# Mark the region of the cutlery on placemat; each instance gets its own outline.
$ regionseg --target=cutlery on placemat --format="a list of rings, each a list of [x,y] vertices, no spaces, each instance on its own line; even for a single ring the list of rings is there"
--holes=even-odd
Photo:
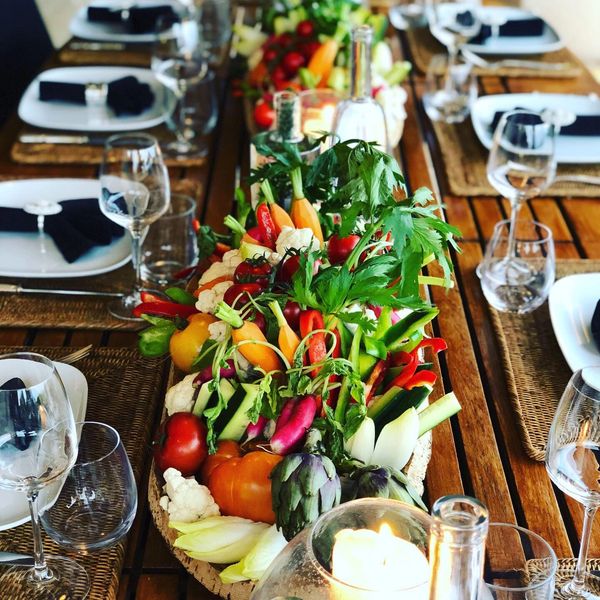
[[[534,70],[557,71],[561,71],[573,66],[569,63],[554,63],[542,61],[515,59],[504,59],[492,62],[485,59],[466,48],[462,48],[461,52],[466,60],[470,62],[475,66],[488,69],[511,68],[521,68]]]
[[[565,182],[582,183],[592,185],[600,185],[600,177],[596,176],[583,175],[577,174],[563,174],[555,177],[554,182]]]
[[[89,290],[75,290],[53,289],[29,288],[25,288],[17,284],[6,284],[0,283],[0,293],[17,293],[52,294],[63,295],[86,296],[94,296],[103,297],[122,298],[124,294],[116,292],[97,291]]]
[[[32,556],[14,553],[10,552],[0,551],[0,566],[17,566],[30,567],[34,566],[35,562],[34,557]]]
[[[126,49],[126,44],[119,42],[79,42],[75,41],[68,44],[68,49],[72,50],[91,51],[122,51]]]
[[[79,144],[97,146],[104,146],[108,136],[80,135],[56,134],[23,134],[18,137],[20,143],[29,144],[66,144],[77,145]]]
[[[93,348],[93,344],[90,344],[59,358],[57,361],[66,364],[72,364],[88,356]]]

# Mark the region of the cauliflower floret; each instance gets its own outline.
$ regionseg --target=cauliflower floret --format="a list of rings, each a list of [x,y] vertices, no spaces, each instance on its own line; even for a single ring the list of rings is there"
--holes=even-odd
[[[276,250],[278,254],[283,255],[287,250],[292,249],[302,250],[306,249],[313,250],[318,250],[320,247],[319,241],[315,237],[311,229],[305,228],[296,229],[291,227],[284,226],[276,241]]]
[[[237,248],[229,251],[224,254],[222,260],[223,264],[230,268],[235,269],[243,260],[240,252]]]
[[[231,332],[231,328],[228,324],[223,321],[219,321],[209,324],[208,328],[209,334],[209,338],[218,342],[223,342],[229,337]]]
[[[194,404],[197,387],[192,384],[197,374],[194,373],[187,376],[181,381],[173,386],[167,391],[165,399],[165,407],[169,416],[174,413],[179,412],[191,412]]]
[[[170,467],[162,474],[166,482],[164,490],[167,495],[160,498],[160,506],[169,513],[169,521],[192,522],[208,517],[220,515],[219,507],[215,502],[207,487],[199,484],[194,478],[183,478],[180,471]]]
[[[222,276],[232,277],[233,271],[230,267],[222,262],[216,262],[211,265],[201,276],[199,281],[199,285],[202,285]]]
[[[235,359],[240,370],[241,371],[246,374],[253,370],[253,365],[238,351],[240,350],[235,350],[234,355],[235,355]]]
[[[376,94],[376,100],[383,108],[386,120],[387,129],[390,146],[396,146],[399,142],[403,133],[404,123],[407,116],[404,106],[407,99],[407,94],[403,87],[397,86],[383,88]]]
[[[201,292],[198,296],[195,306],[200,312],[214,314],[217,304],[222,300],[227,289],[233,285],[233,281],[227,281],[216,284],[213,288]]]
[[[373,310],[357,303],[353,303],[345,308],[343,312],[350,313],[358,312],[362,312],[365,317],[370,320],[376,323],[378,319],[377,316]],[[355,334],[358,328],[358,325],[354,323],[345,323],[346,328],[353,334]]]

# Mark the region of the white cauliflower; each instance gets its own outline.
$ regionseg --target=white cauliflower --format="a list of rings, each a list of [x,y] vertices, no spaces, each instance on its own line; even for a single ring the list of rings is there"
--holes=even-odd
[[[400,141],[407,116],[404,106],[407,99],[407,94],[403,87],[396,86],[382,88],[376,95],[376,100],[383,108],[385,116],[390,146],[396,146]]]
[[[231,332],[231,328],[226,322],[222,321],[219,321],[209,324],[208,328],[209,334],[209,338],[218,342],[223,342],[229,337]]]
[[[167,391],[165,399],[165,407],[169,416],[174,413],[179,412],[191,412],[194,404],[197,387],[192,384],[197,374],[193,373],[184,377],[184,379],[173,386]]]
[[[378,320],[377,316],[373,310],[363,305],[357,303],[353,303],[345,308],[343,312],[350,313],[358,312],[362,312],[365,317],[370,320],[376,323]],[[358,325],[354,323],[345,323],[346,328],[354,334],[358,330]]]
[[[217,284],[210,289],[202,291],[198,296],[195,306],[199,312],[214,314],[218,303],[223,300],[224,295],[228,288],[233,285],[233,281],[225,281]]]
[[[223,264],[230,268],[234,270],[243,260],[239,249],[235,249],[229,251],[224,254],[222,260]]]
[[[243,260],[239,251],[240,250],[232,250],[225,253],[221,261],[212,264],[202,275],[199,281],[199,285],[201,285],[223,276],[232,278],[236,268]]]
[[[284,255],[287,250],[292,249],[302,250],[306,249],[313,250],[318,250],[320,247],[319,241],[315,237],[311,229],[307,228],[302,228],[298,229],[290,227],[284,226],[276,241],[276,250],[279,255]]]
[[[194,478],[183,478],[181,472],[173,468],[168,468],[163,474],[166,484],[164,490],[167,494],[160,499],[160,506],[169,513],[169,520],[190,523],[211,516],[216,516],[220,515],[219,507],[215,502],[207,487],[199,484]]]

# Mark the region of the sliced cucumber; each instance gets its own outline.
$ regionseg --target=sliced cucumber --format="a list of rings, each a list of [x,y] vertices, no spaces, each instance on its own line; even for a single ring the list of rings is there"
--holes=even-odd
[[[360,352],[358,359],[359,373],[362,380],[366,380],[371,373],[377,362],[377,358],[364,352]]]
[[[244,433],[250,421],[247,413],[253,406],[260,393],[259,385],[242,383],[240,387],[244,390],[245,394],[238,407],[218,436],[218,440],[230,440],[239,441]]]
[[[204,411],[207,407],[213,395],[209,387],[210,382],[206,382],[201,387],[192,411],[194,415],[201,417]],[[235,394],[236,388],[231,382],[225,379],[220,379],[220,386],[221,392],[226,401],[229,401],[234,394]]]

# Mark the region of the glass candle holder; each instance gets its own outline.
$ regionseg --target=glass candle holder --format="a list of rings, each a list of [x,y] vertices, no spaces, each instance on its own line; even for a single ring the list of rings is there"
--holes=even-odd
[[[301,109],[301,127],[304,135],[312,137],[320,137],[323,133],[332,131],[336,107],[341,99],[340,95],[337,91],[327,88],[316,88],[314,89],[306,90],[300,93]]]

